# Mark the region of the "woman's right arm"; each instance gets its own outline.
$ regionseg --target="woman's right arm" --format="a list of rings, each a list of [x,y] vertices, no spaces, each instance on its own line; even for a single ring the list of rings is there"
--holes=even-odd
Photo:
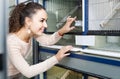
[[[8,53],[10,60],[14,66],[15,66],[17,70],[23,74],[25,76],[29,78],[37,75],[46,71],[56,64],[65,57],[69,55],[69,53],[66,54],[66,52],[72,49],[72,46],[65,46],[60,49],[56,55],[48,59],[47,59],[44,61],[34,65],[29,65],[25,59],[23,55],[22,55],[20,50],[22,50],[20,44],[16,41],[11,40],[9,41],[8,42],[8,48],[9,50],[8,51],[9,55]]]
[[[10,41],[8,41],[8,51],[9,55],[8,53],[10,60],[17,70],[23,74],[25,76],[29,78],[39,74],[46,71],[47,70],[53,66],[57,63],[58,63],[58,61],[56,57],[54,56],[44,61],[34,65],[29,65],[25,59],[24,60],[23,54],[22,56],[20,49],[21,51],[21,48],[19,44],[18,46],[18,42],[14,41],[15,42],[10,42],[14,40],[12,40]]]

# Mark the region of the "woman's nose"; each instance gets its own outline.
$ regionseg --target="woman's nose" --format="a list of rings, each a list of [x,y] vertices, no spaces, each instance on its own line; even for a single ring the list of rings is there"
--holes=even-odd
[[[46,29],[47,27],[47,23],[45,21],[44,26]]]

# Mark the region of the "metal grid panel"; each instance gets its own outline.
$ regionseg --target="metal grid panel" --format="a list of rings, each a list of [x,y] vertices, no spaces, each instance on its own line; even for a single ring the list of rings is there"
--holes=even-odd
[[[82,20],[82,0],[47,0],[45,5],[47,6],[45,6],[48,13],[48,22],[47,22],[49,26],[47,29],[48,32],[54,32],[60,28],[62,27],[65,22],[67,17],[70,16],[74,16],[72,17],[77,16],[77,19]]]
[[[119,28],[120,22],[119,23],[120,19],[120,0],[89,0],[89,8],[88,6],[89,10],[89,30],[120,30],[120,26]]]

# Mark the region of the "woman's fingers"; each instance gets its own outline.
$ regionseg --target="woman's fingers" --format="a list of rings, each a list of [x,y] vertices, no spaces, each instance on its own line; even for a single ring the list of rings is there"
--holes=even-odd
[[[70,51],[73,47],[70,45],[67,46],[65,46],[60,49],[56,55],[56,57],[58,60],[59,61],[65,57],[71,54],[66,52]]]
[[[73,19],[70,15],[69,17],[68,15],[67,20],[68,22],[72,21],[71,22],[75,21],[77,17],[75,16]]]

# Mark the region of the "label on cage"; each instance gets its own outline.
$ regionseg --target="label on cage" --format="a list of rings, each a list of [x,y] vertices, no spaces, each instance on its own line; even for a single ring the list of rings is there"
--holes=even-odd
[[[78,26],[82,26],[82,21],[80,20],[76,20],[75,22],[75,26],[80,27]]]
[[[76,45],[81,45],[94,46],[95,44],[95,36],[84,36],[76,35],[75,37],[76,41]]]

